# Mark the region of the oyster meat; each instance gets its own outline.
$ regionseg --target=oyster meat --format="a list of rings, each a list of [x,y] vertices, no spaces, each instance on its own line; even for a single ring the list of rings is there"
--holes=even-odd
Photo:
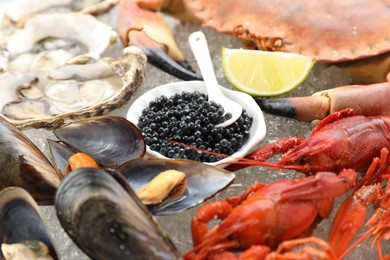
[[[32,127],[39,127],[54,128],[60,126],[68,119],[99,115],[106,113],[119,106],[129,99],[134,90],[143,82],[146,62],[146,58],[142,51],[136,47],[124,48],[124,58],[116,59],[106,57],[98,60],[93,60],[85,64],[67,64],[56,68],[27,72],[9,71],[0,75],[0,90],[2,94],[0,98],[0,115],[19,128]]]

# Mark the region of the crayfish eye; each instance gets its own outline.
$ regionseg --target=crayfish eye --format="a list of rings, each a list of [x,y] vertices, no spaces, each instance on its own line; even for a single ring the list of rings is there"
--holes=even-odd
[[[296,162],[300,165],[306,164],[307,162],[307,161],[304,157],[300,157],[302,158],[299,158]]]

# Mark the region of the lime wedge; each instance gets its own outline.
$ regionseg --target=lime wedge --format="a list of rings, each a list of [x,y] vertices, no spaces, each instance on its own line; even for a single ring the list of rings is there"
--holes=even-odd
[[[237,89],[253,96],[275,96],[283,94],[297,87],[305,80],[312,68],[315,62],[315,57],[309,57],[297,54],[282,52],[272,52],[255,50],[233,49],[223,48],[222,53],[222,65],[225,76],[230,83]]]

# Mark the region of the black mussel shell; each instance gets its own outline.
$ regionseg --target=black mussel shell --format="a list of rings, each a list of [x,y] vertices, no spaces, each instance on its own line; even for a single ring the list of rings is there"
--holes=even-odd
[[[17,243],[21,243],[25,241],[42,241],[48,248],[50,256],[54,259],[58,259],[54,245],[51,241],[44,222],[43,221],[37,204],[29,193],[23,189],[18,187],[8,187],[0,192],[0,238],[2,243],[12,244]]]
[[[171,241],[159,227],[148,210],[144,207],[131,189],[126,190],[109,174],[103,170],[91,168],[81,168],[73,171],[65,177],[59,188],[56,196],[55,205],[58,217],[63,228],[81,249],[93,259],[178,259],[178,253]]]
[[[4,120],[0,118],[0,190],[12,186],[17,186],[26,189],[34,198],[39,204],[52,204],[54,200],[54,195],[59,184],[63,177],[53,166],[41,151],[19,130]]]
[[[64,171],[68,165],[68,161],[70,157],[76,153],[76,151],[75,151],[68,146],[64,145],[61,141],[56,141],[49,139],[48,138],[48,142],[51,154],[53,158],[54,163],[57,167],[60,172],[64,174]]]
[[[213,196],[220,191],[230,185],[235,178],[235,173],[204,164],[200,162],[189,160],[176,160],[152,158],[139,158],[127,162],[118,168],[117,172],[123,175],[128,181],[134,190],[137,190],[143,187],[161,172],[172,169],[186,173],[187,183],[187,190],[182,197],[168,204],[157,204],[149,207],[153,214],[160,215],[165,215],[180,212],[195,206],[201,203],[207,199]]]
[[[92,157],[101,165],[108,168],[114,168],[129,160],[144,156],[146,149],[146,145],[143,136],[137,127],[124,118],[117,116],[100,116],[76,121],[63,126],[53,131],[60,140],[78,151],[88,154]]]
[[[71,156],[75,154],[75,151],[68,146],[64,145],[61,141],[56,141],[48,139],[48,143],[50,148],[51,153],[56,164],[60,172],[64,172],[66,168],[68,165],[68,161]],[[117,180],[122,186],[125,190],[129,190],[133,191],[130,185],[126,179],[120,174],[115,171],[115,168],[114,170],[104,169],[104,170]]]

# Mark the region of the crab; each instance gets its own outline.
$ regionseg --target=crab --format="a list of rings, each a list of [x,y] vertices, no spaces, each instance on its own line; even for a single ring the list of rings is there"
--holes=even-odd
[[[386,0],[365,0],[319,1],[305,0],[289,2],[282,0],[253,0],[249,1],[223,0],[208,1],[204,0],[120,0],[119,7],[118,29],[124,46],[131,44],[137,45],[145,51],[151,63],[176,76],[183,79],[200,79],[185,64],[185,57],[178,47],[163,18],[158,15],[157,11],[167,12],[183,20],[190,20],[194,17],[205,25],[219,32],[232,35],[239,39],[243,40],[245,47],[269,51],[281,51],[297,53],[316,57],[318,62],[341,63],[347,62],[347,70],[352,73],[353,79],[360,83],[383,82],[390,69],[390,30],[386,27],[390,22],[390,2]],[[351,61],[360,61],[356,63],[349,64]],[[168,59],[167,53],[173,59]]]

